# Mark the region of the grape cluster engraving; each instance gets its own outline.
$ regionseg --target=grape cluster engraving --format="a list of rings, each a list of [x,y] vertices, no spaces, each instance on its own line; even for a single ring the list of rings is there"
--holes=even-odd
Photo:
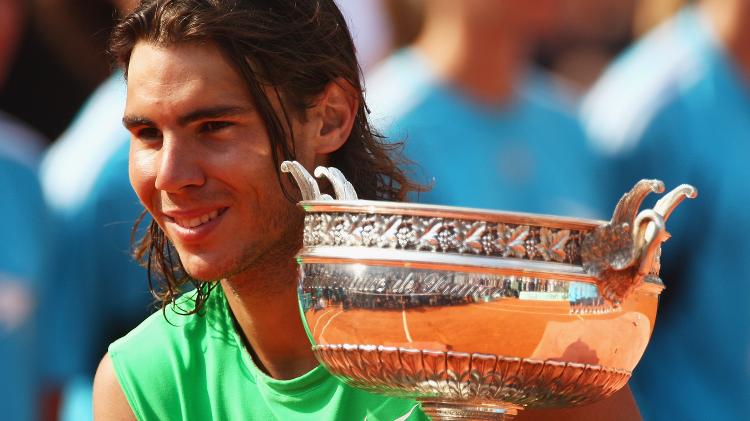
[[[581,264],[581,251],[582,231],[550,228],[541,226],[519,225],[434,217],[345,213],[320,213],[307,213],[305,218],[304,245],[309,247],[316,246],[356,246],[494,256],[574,264]]]

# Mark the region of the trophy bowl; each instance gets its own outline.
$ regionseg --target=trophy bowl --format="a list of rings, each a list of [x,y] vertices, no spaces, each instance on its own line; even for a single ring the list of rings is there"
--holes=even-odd
[[[579,406],[606,398],[624,386],[642,355],[653,331],[659,296],[664,287],[658,276],[661,243],[670,237],[664,225],[672,210],[685,198],[698,194],[690,185],[682,185],[662,197],[652,209],[638,210],[648,193],[665,191],[659,180],[643,180],[621,198],[610,221],[606,221],[417,204],[358,200],[353,187],[336,168],[317,167],[315,175],[329,179],[337,198],[320,193],[316,180],[299,163],[286,161],[281,169],[294,177],[302,192],[305,221],[303,247],[297,257],[301,275],[298,292],[303,321],[318,360],[335,376],[354,387],[376,393],[419,400],[424,412],[434,419],[509,419],[523,408]]]

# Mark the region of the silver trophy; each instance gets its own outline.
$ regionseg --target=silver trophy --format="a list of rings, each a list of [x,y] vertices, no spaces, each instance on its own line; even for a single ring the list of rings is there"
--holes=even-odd
[[[658,276],[661,245],[669,236],[664,225],[674,208],[685,198],[698,194],[692,186],[682,185],[662,197],[652,209],[638,210],[647,194],[664,192],[664,184],[657,180],[642,180],[618,202],[611,221],[606,221],[417,204],[358,200],[353,187],[336,168],[317,167],[315,176],[329,179],[337,198],[321,193],[316,181],[299,163],[286,161],[281,169],[293,175],[302,192],[305,215],[304,244],[297,258],[301,269],[299,297],[303,320],[318,360],[334,375],[354,387],[376,393],[419,400],[425,413],[434,419],[509,419],[521,409],[578,406],[606,398],[624,386],[643,354],[653,330],[659,294],[665,287]]]

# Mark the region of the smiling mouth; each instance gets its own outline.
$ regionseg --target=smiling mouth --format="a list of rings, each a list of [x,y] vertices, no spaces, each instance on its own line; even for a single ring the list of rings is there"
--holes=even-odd
[[[170,218],[179,226],[183,228],[195,228],[209,222],[217,217],[223,213],[227,208],[223,208],[212,211],[200,216],[192,218]]]

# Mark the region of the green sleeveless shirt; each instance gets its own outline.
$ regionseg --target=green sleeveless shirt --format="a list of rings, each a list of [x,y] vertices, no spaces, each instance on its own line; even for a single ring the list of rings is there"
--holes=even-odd
[[[321,365],[298,378],[283,381],[271,378],[257,368],[234,327],[227,303],[221,288],[215,288],[206,304],[205,312],[200,315],[181,316],[168,307],[166,315],[159,310],[127,335],[110,345],[109,352],[118,380],[137,419],[141,421],[190,420],[200,421],[215,420],[414,420],[426,418],[413,401],[395,399],[368,393],[350,387],[331,376]],[[177,303],[183,308],[193,308],[187,293]]]

